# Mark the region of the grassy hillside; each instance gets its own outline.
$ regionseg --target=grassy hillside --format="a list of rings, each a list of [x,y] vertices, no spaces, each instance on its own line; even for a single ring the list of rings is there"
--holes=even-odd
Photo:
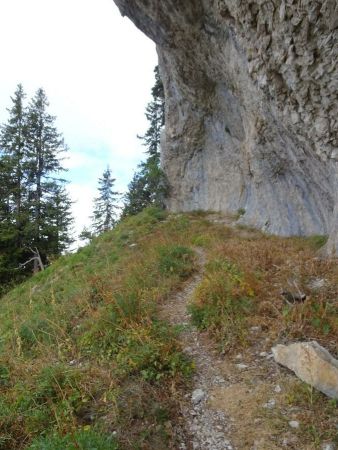
[[[199,328],[208,330],[217,341],[221,352],[232,352],[248,344],[247,335],[250,326],[260,325],[274,343],[282,339],[315,338],[337,354],[336,339],[338,331],[336,281],[338,277],[337,265],[316,258],[315,252],[322,239],[279,239],[245,229],[232,230],[224,225],[207,221],[203,214],[169,215],[155,209],[149,209],[137,216],[130,218],[73,255],[62,257],[46,270],[20,286],[0,300],[0,449],[98,449],[162,449],[175,448],[175,427],[178,411],[177,402],[184,393],[195,365],[182,351],[178,337],[179,330],[158,319],[158,306],[174,291],[179,289],[197,268],[194,248],[203,248],[208,261],[203,279],[190,306],[193,321]],[[285,305],[279,295],[280,289],[294,276],[304,289],[313,279],[326,278],[325,288],[312,292],[306,304],[291,308]]]

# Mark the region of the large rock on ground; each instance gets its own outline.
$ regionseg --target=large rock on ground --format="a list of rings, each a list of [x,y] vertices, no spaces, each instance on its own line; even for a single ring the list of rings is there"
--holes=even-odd
[[[338,213],[333,211],[338,199],[336,183],[338,156],[338,5],[335,0],[114,0],[123,14],[129,16],[134,23],[156,43],[166,98],[166,127],[162,146],[163,166],[172,187],[168,205],[172,211],[186,211],[198,209],[232,212],[244,210],[241,222],[281,235],[331,234],[327,248],[330,253],[338,252],[338,226],[335,222]]]
[[[331,398],[338,399],[338,360],[332,357],[328,351],[319,345],[316,341],[304,343],[296,343],[289,345],[276,345],[272,350],[276,362],[290,369],[303,381],[311,385]]]

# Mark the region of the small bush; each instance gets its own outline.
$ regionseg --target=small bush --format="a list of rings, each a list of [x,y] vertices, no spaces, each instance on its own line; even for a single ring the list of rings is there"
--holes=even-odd
[[[173,245],[167,245],[159,248],[159,269],[162,274],[167,275],[176,275],[184,279],[191,275],[193,271],[194,267],[194,259],[192,250],[186,247]]]

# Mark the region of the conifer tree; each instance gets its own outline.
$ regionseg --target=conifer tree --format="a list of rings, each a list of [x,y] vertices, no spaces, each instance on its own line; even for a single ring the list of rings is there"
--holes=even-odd
[[[57,256],[63,253],[74,241],[71,231],[74,220],[71,210],[72,202],[69,198],[69,196],[63,183],[54,183],[48,198],[44,202],[44,208],[43,215],[46,219],[46,222],[44,226],[44,232],[47,238],[48,244],[48,254],[50,255]]]
[[[59,173],[63,171],[62,162],[62,156],[67,149],[62,136],[57,130],[55,124],[55,117],[48,113],[48,109],[49,103],[44,90],[39,88],[29,105],[27,113],[27,157],[29,192],[29,202],[31,218],[31,225],[29,231],[31,246],[38,248],[44,259],[51,250],[49,246],[49,223],[50,219],[49,214],[51,210],[49,207],[51,197],[59,192],[57,188],[58,184],[65,182],[59,177]],[[52,246],[53,250],[56,250],[55,241]],[[54,204],[58,200],[54,199]]]
[[[26,118],[24,105],[23,103],[25,96],[22,85],[19,84],[12,98],[12,107],[8,109],[9,115],[9,119],[7,123],[1,127],[0,134],[1,159],[2,165],[1,171],[2,177],[2,184],[6,186],[7,194],[3,194],[7,200],[8,214],[10,214],[13,230],[14,238],[17,249],[21,249],[23,245],[23,231],[27,218],[27,209],[25,209],[27,200],[27,183],[25,177],[25,166],[26,162],[25,155],[26,131]]]
[[[150,193],[147,188],[147,181],[145,176],[140,171],[134,173],[133,178],[128,186],[128,190],[124,197],[124,205],[123,209],[122,216],[125,217],[129,215],[136,215],[150,204]]]
[[[158,66],[154,68],[155,82],[151,92],[152,94],[152,101],[146,106],[146,116],[149,123],[149,127],[144,135],[138,137],[143,141],[143,145],[147,148],[146,152],[148,156],[145,162],[139,164],[138,169],[128,187],[128,191],[125,195],[124,200],[123,216],[131,214],[136,214],[149,205],[154,205],[164,207],[164,199],[168,191],[168,184],[165,176],[160,166],[160,145],[161,135],[165,121],[165,105],[163,84],[161,80]]]
[[[145,114],[149,123],[149,127],[144,136],[138,136],[143,141],[143,145],[147,148],[148,160],[150,158],[159,164],[160,160],[160,146],[161,134],[165,121],[165,111],[164,90],[162,80],[161,80],[158,66],[154,68],[155,82],[151,91],[152,97],[152,101],[147,105]]]
[[[64,187],[65,181],[59,178],[59,174],[62,170],[62,154],[66,149],[61,135],[57,131],[54,123],[56,119],[47,112],[48,100],[43,90],[39,89],[27,108],[23,105],[25,96],[22,86],[19,84],[12,99],[12,106],[9,110],[9,119],[0,129],[0,286],[12,280],[21,278],[32,271],[32,264],[24,265],[26,261],[36,260],[32,257],[32,253],[41,255],[43,262],[47,262],[47,257],[53,255],[59,255],[71,241],[69,234],[72,221],[70,213],[70,202]]]
[[[27,189],[25,145],[26,145],[26,114],[24,104],[25,94],[22,85],[19,84],[12,98],[12,106],[7,110],[9,114],[9,119],[0,129],[0,237],[0,250],[2,264],[0,261],[0,283],[6,283],[14,276],[20,275],[14,272],[20,261],[26,257],[27,253],[26,245],[27,241],[25,232],[28,221]]]
[[[112,178],[112,173],[109,167],[104,171],[102,177],[98,181],[98,190],[99,194],[94,201],[94,209],[92,217],[92,227],[94,235],[98,235],[111,229],[116,225],[117,213],[118,207],[117,200],[119,193],[112,190],[113,189],[116,179]]]

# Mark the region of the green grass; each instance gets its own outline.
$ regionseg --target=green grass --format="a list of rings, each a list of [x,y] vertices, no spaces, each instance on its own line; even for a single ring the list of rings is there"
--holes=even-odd
[[[192,373],[192,364],[182,352],[175,329],[157,319],[157,306],[195,270],[194,252],[177,239],[177,229],[183,230],[187,224],[179,220],[176,227],[164,223],[165,213],[156,209],[149,209],[139,215],[126,220],[111,232],[101,236],[75,254],[61,258],[46,270],[12,291],[2,299],[0,317],[2,325],[0,339],[0,448],[13,449],[27,448],[30,442],[36,442],[31,448],[47,448],[48,438],[40,440],[41,436],[54,436],[55,448],[66,444],[72,449],[72,433],[79,431],[83,425],[98,427],[109,435],[111,425],[120,415],[116,403],[126,379],[133,379],[136,385],[140,382],[154,385],[156,390],[173,383],[182,384]],[[144,424],[133,437],[135,441],[155,438],[145,433],[149,424]],[[159,441],[171,438],[159,427]],[[106,449],[103,439],[98,448]],[[162,410],[166,409],[166,398]]]
[[[132,449],[176,448],[178,444],[174,433],[180,401],[195,365],[183,353],[178,337],[181,328],[171,326],[159,318],[159,305],[180,288],[199,267],[194,247],[203,248],[207,261],[202,281],[195,293],[190,306],[193,322],[202,330],[208,331],[218,342],[221,350],[237,351],[240,346],[247,345],[247,329],[252,325],[263,324],[272,337],[283,335],[292,339],[310,336],[330,345],[338,331],[336,295],[331,282],[337,279],[337,266],[321,260],[313,263],[318,241],[302,239],[282,239],[257,234],[255,239],[236,237],[237,231],[207,221],[204,213],[168,215],[160,210],[151,208],[134,217],[127,218],[112,231],[101,236],[75,254],[61,257],[43,272],[36,275],[0,299],[0,450],[88,448],[102,450],[107,448]],[[296,271],[304,286],[313,277],[325,278],[330,282],[323,291],[313,294],[309,302],[286,312],[277,291]]]
[[[80,431],[63,436],[57,435],[53,435],[37,439],[29,446],[29,450],[102,450],[118,450],[118,445],[115,438],[112,436],[99,433],[88,430]]]

